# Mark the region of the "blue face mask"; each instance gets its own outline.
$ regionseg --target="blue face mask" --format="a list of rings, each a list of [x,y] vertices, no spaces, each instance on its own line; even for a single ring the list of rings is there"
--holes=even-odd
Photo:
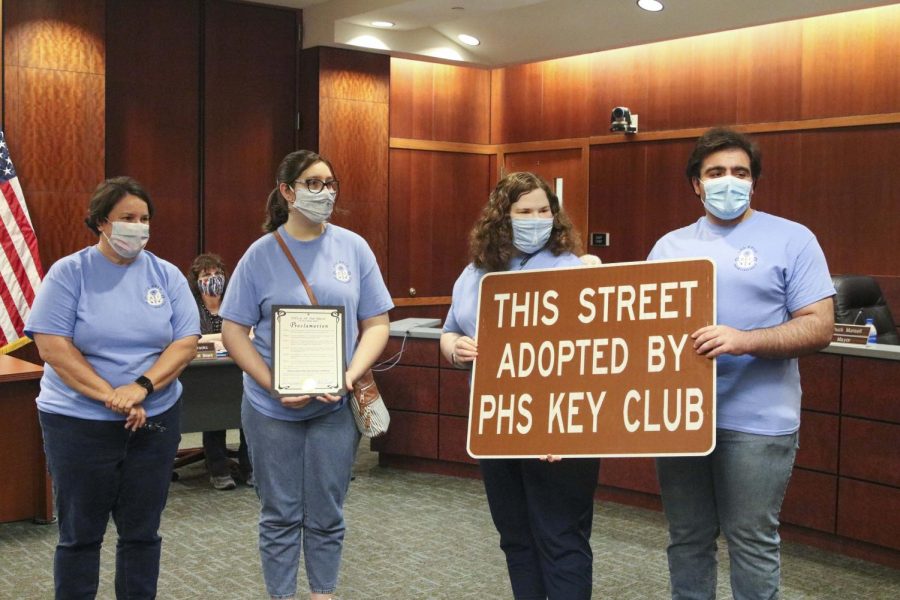
[[[540,250],[547,244],[552,230],[554,219],[550,218],[511,218],[513,234],[513,243],[516,248],[524,254],[532,254]]]
[[[732,220],[740,216],[749,208],[752,185],[752,181],[729,176],[715,178],[701,181],[705,194],[704,205],[710,213],[722,220]]]

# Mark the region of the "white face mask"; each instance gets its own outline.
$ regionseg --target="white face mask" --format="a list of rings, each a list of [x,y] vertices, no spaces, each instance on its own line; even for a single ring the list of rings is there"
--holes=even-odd
[[[700,181],[704,190],[704,205],[710,213],[722,220],[732,220],[742,215],[749,208],[752,189],[752,182],[729,175]]]
[[[136,223],[113,221],[111,223],[112,227],[110,236],[104,235],[112,248],[119,256],[125,259],[131,259],[136,257],[143,249],[146,245],[149,239],[149,224],[143,223]]]
[[[511,218],[511,222],[513,234],[513,244],[519,251],[525,254],[532,254],[542,249],[547,243],[552,232],[554,218]]]
[[[295,199],[292,206],[314,223],[322,223],[328,220],[332,214],[337,192],[324,188],[319,193],[313,193],[301,185],[294,189]]]

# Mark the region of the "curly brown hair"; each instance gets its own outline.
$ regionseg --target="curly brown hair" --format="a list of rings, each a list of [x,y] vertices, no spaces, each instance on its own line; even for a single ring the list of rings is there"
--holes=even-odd
[[[503,271],[509,269],[509,262],[518,252],[514,245],[510,215],[511,207],[521,196],[537,189],[542,189],[548,197],[554,221],[547,249],[557,256],[565,252],[579,253],[580,239],[571,222],[561,207],[557,196],[547,182],[539,175],[529,172],[515,172],[507,175],[499,181],[491,194],[488,202],[470,234],[470,260],[475,266],[488,272]]]

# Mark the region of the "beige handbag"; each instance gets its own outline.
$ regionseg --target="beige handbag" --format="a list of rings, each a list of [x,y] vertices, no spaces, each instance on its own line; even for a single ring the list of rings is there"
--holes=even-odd
[[[362,377],[354,383],[350,401],[351,408],[359,431],[364,436],[370,438],[376,437],[387,432],[390,421],[390,416],[375,382],[372,370],[368,369]],[[319,305],[316,297],[302,272],[277,229],[273,234],[301,281],[313,305]]]

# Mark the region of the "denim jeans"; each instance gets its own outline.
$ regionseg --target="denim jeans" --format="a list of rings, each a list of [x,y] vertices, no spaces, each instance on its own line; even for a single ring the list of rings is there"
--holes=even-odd
[[[263,574],[269,595],[276,598],[291,598],[296,592],[301,545],[311,593],[332,593],[337,585],[345,527],[343,507],[349,485],[352,467],[360,437],[348,403],[335,412],[305,421],[287,421],[271,418],[258,412],[245,396],[242,403],[242,422],[249,443],[250,457],[261,507],[259,526],[259,544]]]
[[[673,599],[682,600],[714,599],[716,595],[716,541],[721,530],[728,544],[732,592],[735,600],[778,598],[780,582],[780,558],[779,513],[792,470],[797,449],[798,434],[765,436],[718,429],[716,447],[710,455],[702,457],[657,458],[657,469],[665,513],[669,523],[670,542],[667,550]]]
[[[514,597],[519,600],[587,600],[592,596],[592,552],[590,544],[593,510],[593,495],[598,483],[599,459],[567,459],[553,463],[530,459],[489,459],[480,461],[488,502],[493,521],[500,535],[500,545],[506,556],[508,570]]]
[[[132,432],[125,429],[123,421],[87,420],[39,411],[45,451],[55,493],[59,530],[59,541],[55,551],[54,576],[57,599],[93,599],[97,594],[100,565],[100,551],[110,514],[117,528],[115,591],[117,599],[150,599],[156,597],[162,539],[158,533],[161,515],[167,500],[173,463],[180,439],[180,401],[167,411],[148,420],[165,427],[165,431],[142,429]]]

